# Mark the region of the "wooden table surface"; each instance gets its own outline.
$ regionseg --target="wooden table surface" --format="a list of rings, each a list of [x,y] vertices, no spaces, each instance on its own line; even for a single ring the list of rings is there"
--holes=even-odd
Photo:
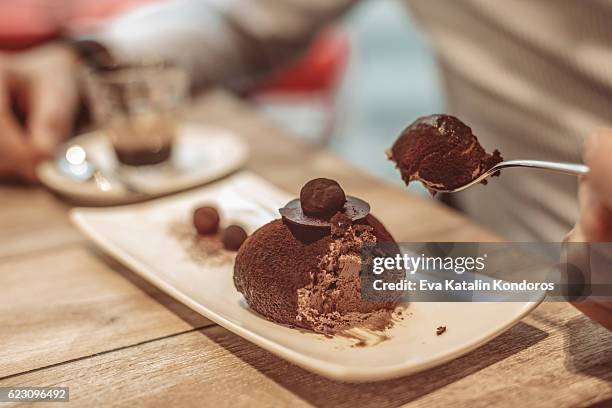
[[[570,407],[612,403],[612,335],[564,303],[546,303],[507,332],[468,355],[432,370],[390,381],[358,385],[335,382],[310,373],[268,353],[184,307],[96,249],[70,224],[66,214],[70,206],[41,188],[0,187],[0,386],[70,386],[70,404],[82,406],[278,406],[369,407],[423,406],[488,407],[493,405]],[[262,119],[249,106],[217,91],[197,101],[191,118],[231,128],[248,139],[253,151],[248,167],[287,191],[295,193],[305,181],[318,175],[338,179],[346,190],[369,201],[377,214],[399,241],[487,241],[499,239],[458,214],[371,177],[329,153],[304,144],[270,122]]]

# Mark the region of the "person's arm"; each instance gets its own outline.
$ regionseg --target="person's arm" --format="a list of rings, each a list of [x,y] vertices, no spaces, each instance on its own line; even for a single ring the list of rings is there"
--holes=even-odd
[[[256,78],[279,68],[283,63],[299,54],[317,31],[340,15],[358,0],[168,0],[141,7],[117,17],[96,35],[97,40],[106,46],[118,61],[137,62],[143,58],[154,56],[173,62],[187,69],[194,85],[219,84],[235,87],[243,87]]]

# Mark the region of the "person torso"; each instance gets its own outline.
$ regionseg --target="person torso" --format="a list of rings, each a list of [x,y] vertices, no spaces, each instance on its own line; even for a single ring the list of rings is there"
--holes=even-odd
[[[447,92],[448,111],[465,121],[488,149],[499,148],[506,159],[535,159],[580,162],[583,138],[596,127],[612,125],[612,2],[605,0],[410,0],[412,14],[428,34],[439,61],[444,85]],[[477,187],[458,196],[458,201],[471,215],[515,240],[560,240],[575,221],[577,214],[577,179],[568,176],[524,170],[510,170],[484,188]]]

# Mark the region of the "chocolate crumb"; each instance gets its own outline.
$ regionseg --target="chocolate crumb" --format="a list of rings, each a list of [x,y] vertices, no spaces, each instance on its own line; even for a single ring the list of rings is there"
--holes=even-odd
[[[438,327],[437,327],[436,331],[436,335],[439,336],[443,334],[445,331],[446,333],[446,326],[440,326]]]
[[[369,344],[364,340],[359,340],[358,342],[353,345],[353,347],[362,348],[367,346]]]
[[[331,233],[333,237],[340,237],[346,234],[353,223],[350,217],[344,213],[338,212],[332,217],[330,221],[331,227]]]

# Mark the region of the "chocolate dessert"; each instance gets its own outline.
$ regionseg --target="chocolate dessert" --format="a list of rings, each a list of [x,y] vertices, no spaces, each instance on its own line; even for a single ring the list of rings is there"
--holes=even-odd
[[[381,300],[363,300],[361,294],[362,248],[380,242],[395,242],[383,225],[370,213],[367,203],[347,196],[343,207],[334,208],[340,200],[321,200],[317,203],[310,202],[319,214],[328,214],[333,210],[336,214],[330,217],[322,216],[316,223],[294,206],[288,211],[281,210],[284,216],[265,225],[253,233],[243,244],[237,254],[234,271],[234,282],[236,287],[244,296],[252,309],[274,322],[303,328],[330,335],[354,327],[363,327],[375,330],[383,330],[392,324],[392,313],[398,303],[399,294]],[[300,195],[307,201],[313,198],[308,191],[324,191],[334,184],[324,178],[306,185],[307,189]],[[346,209],[350,202],[360,208]],[[363,212],[364,208],[360,202],[368,208]]]
[[[457,118],[449,115],[432,115],[418,119],[402,132],[388,153],[389,159],[395,162],[406,184],[416,180],[421,181],[433,195],[438,191],[450,191],[469,183],[503,160],[499,151],[495,150],[492,154],[487,154],[470,128]],[[485,179],[482,183],[487,184]]]

